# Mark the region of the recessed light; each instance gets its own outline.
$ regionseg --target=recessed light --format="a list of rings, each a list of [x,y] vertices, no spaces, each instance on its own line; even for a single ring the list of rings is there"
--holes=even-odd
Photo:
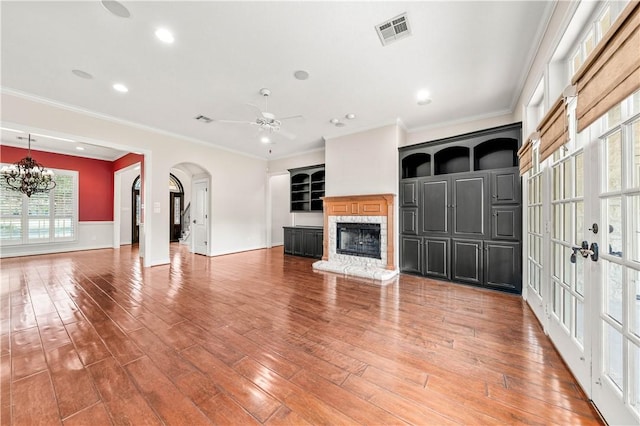
[[[299,70],[294,72],[294,77],[299,80],[306,80],[309,78],[309,74],[307,71],[301,70]]]
[[[92,79],[93,77],[92,75],[84,71],[76,69],[72,70],[72,73],[78,77],[85,79]]]
[[[270,140],[268,137],[264,136],[262,137],[261,137],[260,141],[265,144],[267,144],[271,141]]]
[[[424,89],[419,91],[418,92],[416,96],[418,105],[426,105],[430,103],[431,103],[431,97],[430,92]]]
[[[85,150],[85,148],[81,146],[76,146],[76,150],[83,151]]]
[[[339,119],[335,118],[332,118],[330,121],[330,123],[335,125],[335,124],[339,123]]]
[[[127,8],[120,3],[114,0],[102,0],[101,2],[104,8],[110,12],[114,15],[118,17],[125,18],[129,18],[131,15]]]
[[[119,83],[113,84],[113,89],[117,91],[122,93],[126,93],[128,92],[128,88],[123,84]]]
[[[168,29],[164,28],[158,28],[155,32],[156,37],[161,41],[165,43],[170,44],[174,42],[174,37],[173,35]]]
[[[356,115],[352,113],[349,113],[345,115],[345,118],[351,120],[356,118]]]

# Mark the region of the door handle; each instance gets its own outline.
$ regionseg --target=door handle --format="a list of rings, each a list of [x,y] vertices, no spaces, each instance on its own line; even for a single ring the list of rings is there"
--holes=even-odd
[[[598,261],[599,255],[599,248],[597,243],[593,243],[589,245],[588,241],[584,240],[580,246],[575,246],[571,248],[572,252],[570,259],[571,263],[576,263],[578,252],[584,258],[590,257],[592,261]]]

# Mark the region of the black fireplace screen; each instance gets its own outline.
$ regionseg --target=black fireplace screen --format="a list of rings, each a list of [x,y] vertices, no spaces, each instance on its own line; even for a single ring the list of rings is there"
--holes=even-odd
[[[358,223],[337,223],[337,240],[336,253],[341,254],[381,259],[380,234],[380,224]]]

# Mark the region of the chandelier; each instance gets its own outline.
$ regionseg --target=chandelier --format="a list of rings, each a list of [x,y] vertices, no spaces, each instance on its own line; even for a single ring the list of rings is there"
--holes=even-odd
[[[26,194],[29,198],[32,194],[39,193],[47,193],[57,185],[53,179],[54,175],[53,171],[46,169],[39,163],[32,158],[30,149],[31,137],[29,133],[28,140],[28,153],[26,157],[15,163],[8,166],[4,165],[0,171],[0,176],[5,182],[8,189],[20,192]],[[24,139],[22,136],[18,139]]]

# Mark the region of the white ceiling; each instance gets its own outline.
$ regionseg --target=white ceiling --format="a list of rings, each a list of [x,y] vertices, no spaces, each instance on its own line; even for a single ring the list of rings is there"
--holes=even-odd
[[[264,158],[277,158],[322,147],[324,139],[400,121],[409,131],[512,112],[554,2],[541,1],[365,2],[238,2],[122,1],[132,16],[120,19],[106,10],[99,1],[56,2],[1,1],[1,81],[3,91],[26,93],[62,104]],[[280,117],[302,114],[305,119],[285,121],[282,128],[298,136],[292,142],[276,134],[274,146],[260,144],[256,128],[247,124],[201,123],[193,118],[201,114],[216,119],[252,121],[256,117],[248,102],[265,108],[259,89],[270,88],[269,111]],[[373,26],[406,11],[413,35],[383,47]],[[175,42],[167,46],[153,36],[157,27],[166,27],[175,34]],[[416,94],[421,88],[431,91],[432,104],[417,106]],[[118,81],[127,85],[130,91],[123,95],[110,87]],[[303,69],[311,75],[307,81],[296,80],[292,73]],[[75,68],[91,74],[94,79],[82,79],[70,72]],[[329,120],[338,118],[346,125],[338,129]],[[344,119],[346,113],[357,114],[355,120]]]

